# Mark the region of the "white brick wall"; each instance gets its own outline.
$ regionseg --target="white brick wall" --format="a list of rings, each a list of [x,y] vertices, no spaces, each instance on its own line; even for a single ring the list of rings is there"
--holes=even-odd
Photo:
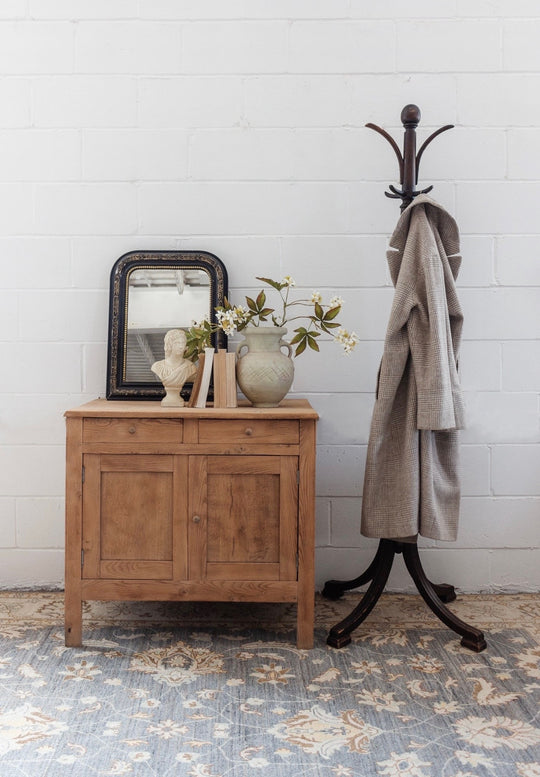
[[[357,575],[370,560],[377,544],[359,535],[363,472],[376,377],[392,295],[384,249],[399,213],[398,205],[382,195],[388,183],[396,183],[396,160],[390,148],[365,123],[381,124],[401,142],[400,111],[410,101],[422,107],[419,143],[438,126],[454,122],[456,128],[437,139],[422,158],[421,184],[435,184],[434,197],[456,215],[462,234],[463,264],[458,286],[466,318],[461,363],[469,426],[462,436],[463,501],[460,535],[454,544],[420,541],[427,573],[469,591],[540,589],[540,218],[540,100],[540,6],[536,0],[391,0],[137,0],[4,0],[0,5],[0,363],[0,587],[63,585],[64,409],[104,393],[109,271],[118,256],[134,249],[205,249],[216,253],[227,265],[233,299],[254,289],[254,276],[293,274],[299,286],[345,296],[344,319],[361,337],[356,353],[347,361],[327,342],[323,356],[308,354],[296,363],[295,393],[309,397],[320,414],[317,493],[317,580]],[[389,581],[393,589],[411,589],[410,578],[398,562]]]

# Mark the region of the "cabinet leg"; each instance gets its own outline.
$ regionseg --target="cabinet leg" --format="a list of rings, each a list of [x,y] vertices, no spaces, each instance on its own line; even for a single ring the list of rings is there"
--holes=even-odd
[[[314,640],[314,596],[299,598],[297,605],[297,647],[300,649],[312,649]]]
[[[65,645],[68,647],[80,647],[82,644],[82,602],[80,598],[71,596],[66,591],[65,598]]]

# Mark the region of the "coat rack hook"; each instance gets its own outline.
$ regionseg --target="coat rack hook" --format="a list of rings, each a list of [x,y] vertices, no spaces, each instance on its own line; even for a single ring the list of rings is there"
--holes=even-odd
[[[451,129],[455,125],[446,125],[440,128],[430,135],[422,145],[416,154],[416,129],[420,121],[421,115],[420,108],[412,103],[404,107],[401,113],[401,121],[405,130],[404,134],[403,155],[395,140],[382,128],[369,122],[365,126],[378,132],[390,143],[396,154],[399,164],[401,190],[396,189],[393,185],[389,186],[390,192],[384,192],[387,197],[402,200],[401,208],[402,212],[418,195],[427,193],[432,190],[433,185],[421,190],[416,190],[420,160],[425,150],[435,137],[447,130]]]

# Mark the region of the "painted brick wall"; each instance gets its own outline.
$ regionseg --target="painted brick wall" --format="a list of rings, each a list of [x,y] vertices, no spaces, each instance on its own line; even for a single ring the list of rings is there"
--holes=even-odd
[[[0,586],[62,586],[63,548],[64,409],[104,393],[109,268],[127,250],[147,248],[196,248],[214,251],[228,266],[233,299],[252,289],[255,275],[293,275],[299,286],[345,297],[344,320],[361,337],[357,352],[347,361],[330,342],[321,357],[307,355],[296,363],[295,393],[308,396],[321,415],[318,452],[317,581],[360,573],[377,546],[358,534],[362,479],[376,377],[392,295],[385,260],[385,246],[400,211],[382,192],[396,177],[395,155],[380,137],[363,127],[367,121],[382,125],[400,139],[399,115],[404,104],[415,101],[423,111],[420,140],[444,123],[457,125],[428,148],[422,163],[421,182],[435,184],[434,196],[457,217],[462,232],[464,263],[458,286],[466,317],[461,361],[469,423],[463,435],[463,508],[459,541],[452,545],[422,542],[425,567],[433,579],[444,579],[467,591],[539,589],[540,445],[539,416],[540,374],[540,5],[535,0],[386,0],[98,0],[4,0],[0,5],[0,364]],[[390,581],[394,589],[410,588],[408,576],[397,564]]]

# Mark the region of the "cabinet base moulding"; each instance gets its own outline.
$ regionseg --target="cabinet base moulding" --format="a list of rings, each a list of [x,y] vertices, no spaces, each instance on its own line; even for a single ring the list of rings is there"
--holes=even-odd
[[[236,601],[241,602],[297,602],[297,582],[269,582],[251,581],[225,582],[221,580],[214,582],[204,582],[188,581],[180,584],[142,581],[138,584],[133,581],[84,581],[82,585],[82,600],[121,601],[197,601],[220,602]]]

